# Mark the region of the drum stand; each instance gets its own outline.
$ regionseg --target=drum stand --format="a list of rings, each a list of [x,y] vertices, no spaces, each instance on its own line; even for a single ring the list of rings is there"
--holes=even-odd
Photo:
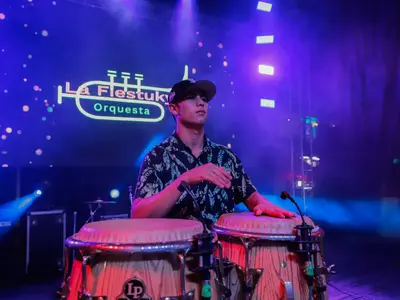
[[[249,258],[249,254],[251,249],[256,241],[256,240],[253,239],[241,238],[241,240],[245,248],[245,269],[243,270],[242,268],[238,266],[238,270],[243,274],[244,278],[244,284],[245,298],[246,300],[250,300],[251,299],[256,288],[259,280],[264,271],[263,269],[259,269],[249,268],[250,263]]]
[[[220,300],[230,299],[231,295],[231,290],[226,286],[228,286],[225,281],[225,270],[229,273],[232,268],[236,266],[235,264],[231,262],[227,259],[223,259],[223,248],[221,242],[218,241],[217,245],[219,258],[214,258],[215,263],[214,267],[214,271],[216,274],[215,283],[218,290],[218,292],[220,296]]]

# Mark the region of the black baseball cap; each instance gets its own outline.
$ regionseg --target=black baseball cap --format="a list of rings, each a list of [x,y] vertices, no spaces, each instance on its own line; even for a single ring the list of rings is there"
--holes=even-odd
[[[216,86],[211,81],[205,80],[201,80],[197,81],[190,79],[184,80],[177,83],[173,86],[170,92],[168,99],[169,104],[177,103],[185,99],[185,97],[193,93],[200,93],[207,98],[208,102],[212,100],[216,93]]]

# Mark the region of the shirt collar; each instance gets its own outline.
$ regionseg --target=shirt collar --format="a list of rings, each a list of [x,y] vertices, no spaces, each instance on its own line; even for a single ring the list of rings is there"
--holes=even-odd
[[[175,130],[172,135],[170,141],[173,150],[178,151],[183,151],[183,150],[188,152],[191,153],[191,149],[187,146],[184,143],[179,137]],[[204,136],[204,140],[203,151],[201,152],[211,152],[211,148],[212,148],[210,139],[205,135]]]

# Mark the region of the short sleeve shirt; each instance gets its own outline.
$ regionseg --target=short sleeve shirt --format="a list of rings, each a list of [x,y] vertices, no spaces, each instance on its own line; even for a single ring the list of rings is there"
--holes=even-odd
[[[213,183],[205,181],[191,186],[192,191],[200,208],[200,211],[196,210],[191,197],[185,191],[180,197],[167,216],[168,218],[194,219],[198,220],[201,213],[208,227],[217,221],[222,214],[234,211],[234,205],[244,201],[250,197],[256,190],[249,177],[245,172],[240,160],[228,147],[211,142],[206,136],[205,138],[203,150],[197,159],[191,151],[180,139],[176,132],[162,143],[155,147],[146,155],[141,167],[135,191],[134,199],[140,198],[144,199],[152,196],[158,193],[184,173],[199,166],[209,163],[222,167],[233,176],[231,188],[227,189],[220,188]]]

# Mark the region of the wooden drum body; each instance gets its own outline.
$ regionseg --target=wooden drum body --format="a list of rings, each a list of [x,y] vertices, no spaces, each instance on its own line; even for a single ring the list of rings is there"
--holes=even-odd
[[[86,299],[98,300],[159,299],[175,300],[180,299],[197,299],[199,291],[199,280],[191,280],[186,276],[190,273],[186,265],[186,255],[191,247],[193,236],[202,232],[203,228],[200,222],[188,220],[166,219],[123,219],[88,223],[76,234],[66,240],[67,247],[79,250],[73,263],[68,285],[69,291],[67,299],[71,300]]]
[[[296,252],[299,246],[296,242],[296,231],[295,226],[301,224],[301,218],[281,219],[264,216],[256,216],[252,213],[231,213],[222,215],[214,226],[214,230],[218,235],[218,240],[222,247],[222,254],[224,258],[235,264],[242,278],[241,282],[228,279],[228,285],[232,292],[231,300],[239,300],[248,299],[259,300],[263,299],[267,300],[282,299],[309,300],[309,289],[303,269],[305,263]],[[306,217],[306,223],[314,227],[312,233],[313,239],[317,241],[313,246],[315,252],[312,256],[318,266],[323,266],[321,251],[323,231],[315,225],[310,219]],[[326,275],[316,276],[320,282],[316,285],[326,287]],[[322,292],[320,297],[314,297],[314,299],[327,299],[327,292]],[[246,283],[249,288],[246,292]]]

